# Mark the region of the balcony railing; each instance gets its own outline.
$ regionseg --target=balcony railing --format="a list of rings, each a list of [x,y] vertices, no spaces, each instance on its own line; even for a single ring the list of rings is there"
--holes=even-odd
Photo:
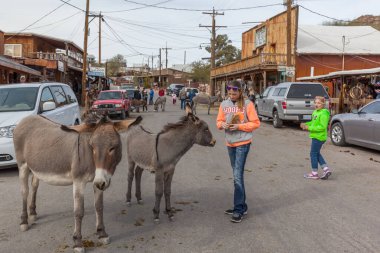
[[[224,75],[232,73],[241,72],[246,70],[259,68],[261,67],[286,65],[286,54],[278,54],[262,53],[259,55],[253,56],[242,60],[233,62],[226,65],[215,68],[211,70],[211,76],[217,76]],[[292,65],[294,65],[294,57],[292,57]]]
[[[29,53],[28,58],[37,59],[54,60],[67,61],[68,58],[69,57],[61,53],[57,53],[43,52],[31,52],[33,53]]]

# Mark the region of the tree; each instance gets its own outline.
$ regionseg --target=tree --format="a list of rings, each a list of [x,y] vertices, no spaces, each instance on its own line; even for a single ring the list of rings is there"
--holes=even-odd
[[[107,61],[107,76],[117,76],[118,73],[121,72],[121,68],[124,67],[126,67],[126,61],[123,55],[118,54]]]
[[[227,34],[222,34],[224,35],[217,35],[216,39],[215,54],[215,63],[216,67],[241,59],[241,51],[231,44],[232,42],[233,41],[229,40]],[[211,46],[206,46],[206,50],[211,53]]]
[[[202,61],[196,61],[192,63],[192,71],[191,76],[192,78],[195,82],[208,83],[210,79],[210,64]]]

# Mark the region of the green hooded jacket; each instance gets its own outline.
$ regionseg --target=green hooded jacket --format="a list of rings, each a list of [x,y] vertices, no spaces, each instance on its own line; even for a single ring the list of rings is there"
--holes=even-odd
[[[312,120],[306,123],[304,123],[308,126],[308,130],[310,133],[309,137],[321,141],[325,141],[327,140],[328,132],[327,134],[330,117],[330,112],[326,109],[321,109],[319,110],[315,110],[312,115]]]

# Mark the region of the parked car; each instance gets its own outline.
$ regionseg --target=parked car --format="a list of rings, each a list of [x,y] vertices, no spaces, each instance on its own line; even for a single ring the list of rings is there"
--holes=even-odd
[[[127,93],[123,90],[108,90],[106,91],[101,91],[98,96],[97,100],[93,103],[92,107],[92,111],[96,113],[101,113],[106,112],[111,115],[114,114],[119,114],[122,120],[129,116],[129,113],[131,105],[130,99],[127,97]]]
[[[13,140],[13,131],[17,124],[24,118],[30,115],[41,115],[59,124],[68,125],[80,124],[80,111],[78,103],[74,93],[68,85],[61,83],[30,83],[26,84],[21,84],[1,85],[0,90],[0,168],[15,167],[17,163],[16,162]]]
[[[351,113],[346,113],[334,115],[331,120],[330,135],[331,140],[333,144],[339,146],[343,146],[347,144],[352,144],[361,146],[373,149],[380,150],[380,98],[359,109],[360,110],[355,110]]]
[[[190,91],[193,90],[196,96],[197,95],[199,94],[199,90],[196,88],[186,88],[186,96],[188,99]]]
[[[284,83],[281,83],[275,86],[268,87],[264,92],[257,100],[256,108],[258,115],[270,118],[273,118],[273,126],[276,128],[282,127],[284,121],[295,121],[299,122],[304,121],[310,121],[312,113],[314,109],[314,98],[317,96],[321,96],[326,98],[326,108],[329,108],[329,97],[324,87],[320,83],[292,82],[288,82]]]
[[[177,95],[178,98],[180,90],[184,87],[186,87],[182,84],[170,84],[168,88],[166,90],[166,94],[170,96],[171,96],[173,92],[174,93]]]

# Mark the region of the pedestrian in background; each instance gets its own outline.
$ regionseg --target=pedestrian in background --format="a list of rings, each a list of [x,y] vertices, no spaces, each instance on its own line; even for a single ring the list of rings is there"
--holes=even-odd
[[[165,95],[165,92],[163,88],[161,87],[159,90],[158,95],[161,97]]]
[[[152,87],[151,86],[149,93],[149,105],[153,105],[153,103],[154,91]]]
[[[191,107],[193,107],[193,99],[195,96],[196,95],[193,89],[190,89],[189,94],[188,96]]]
[[[305,174],[304,177],[308,179],[319,179],[327,180],[331,173],[331,172],[326,162],[320,152],[323,145],[327,139],[327,134],[330,116],[330,114],[328,110],[324,108],[325,106],[325,98],[320,96],[316,96],[314,101],[316,110],[313,112],[311,121],[305,123],[301,123],[300,127],[304,130],[308,130],[310,132],[311,144],[310,156],[311,164],[311,173]],[[324,171],[321,177],[319,177],[318,172],[318,163]]]
[[[249,100],[245,100],[242,87],[239,81],[234,81],[227,86],[228,95],[228,99],[223,101],[220,106],[217,118],[217,128],[225,131],[225,137],[226,143],[234,178],[234,205],[232,209],[227,209],[225,213],[232,216],[230,221],[237,223],[241,222],[243,215],[247,214],[248,207],[246,203],[246,195],[244,181],[244,170],[247,156],[249,152],[254,130],[260,127],[260,123],[254,105]]]
[[[175,93],[173,92],[171,96],[172,96],[173,105],[177,103],[176,102],[177,97]]]
[[[179,97],[181,102],[181,110],[185,110],[186,99],[187,97],[186,93],[186,89],[183,87],[179,93]]]

